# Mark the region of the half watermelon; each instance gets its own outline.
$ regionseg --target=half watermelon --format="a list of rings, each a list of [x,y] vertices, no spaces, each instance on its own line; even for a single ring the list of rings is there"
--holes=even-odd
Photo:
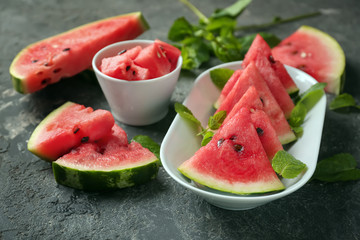
[[[60,79],[73,76],[90,67],[92,59],[96,52],[102,48],[112,43],[125,40],[134,39],[148,29],[149,27],[141,12],[136,12],[105,19],[90,23],[32,44],[23,49],[14,59],[10,67],[10,72],[15,90],[21,93],[31,93],[39,90],[50,84],[57,83]]]
[[[302,26],[297,30],[285,39],[277,46],[272,49],[272,53],[275,59],[280,61],[283,63],[299,69],[307,73],[313,77],[319,82],[323,82],[327,83],[325,90],[330,93],[339,94],[342,90],[345,79],[345,55],[343,50],[337,41],[332,37],[326,33],[318,29],[308,26]]]

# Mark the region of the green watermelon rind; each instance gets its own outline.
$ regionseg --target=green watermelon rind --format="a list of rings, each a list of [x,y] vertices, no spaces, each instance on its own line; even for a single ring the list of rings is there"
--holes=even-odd
[[[54,110],[42,120],[33,132],[28,141],[27,147],[30,152],[42,159],[46,161],[52,162],[55,159],[51,159],[47,156],[43,154],[35,147],[37,142],[38,142],[37,139],[39,135],[48,124],[49,123],[53,122],[55,118],[59,116],[65,110],[69,107],[75,105],[75,103],[68,101],[62,105],[58,108]]]
[[[203,175],[195,171],[191,171],[191,168],[187,168],[186,166],[182,165],[178,169],[184,176],[190,179],[198,184],[220,191],[225,192],[242,195],[250,195],[263,193],[280,191],[285,189],[285,187],[281,181],[277,178],[275,181],[263,183],[251,184],[247,183],[242,185],[242,191],[238,191],[236,187],[231,187],[234,183],[229,184],[229,181],[221,181],[220,179],[212,178],[206,175]]]
[[[137,16],[139,20],[139,23],[143,31],[143,32],[149,29],[150,27],[147,21],[143,15],[142,12],[138,11],[139,12],[135,12],[119,15],[106,18],[95,21],[73,28],[69,30],[44,39],[42,39],[27,46],[18,53],[13,60],[9,68],[9,71],[13,85],[14,89],[18,92],[23,94],[27,93],[26,89],[25,84],[22,78],[21,73],[16,72],[15,69],[14,69],[17,63],[17,59],[18,59],[25,53],[26,53],[29,48],[44,41],[46,41],[57,38],[57,37],[62,35],[76,30],[86,26],[98,23],[104,21],[120,17],[133,16]]]
[[[156,178],[158,174],[160,163],[159,159],[155,158],[154,160],[145,164],[127,168],[121,167],[121,169],[108,171],[102,170],[85,170],[77,169],[60,164],[56,161],[51,163],[55,179],[58,184],[77,189],[87,191],[107,191],[129,187],[146,183],[147,182]]]

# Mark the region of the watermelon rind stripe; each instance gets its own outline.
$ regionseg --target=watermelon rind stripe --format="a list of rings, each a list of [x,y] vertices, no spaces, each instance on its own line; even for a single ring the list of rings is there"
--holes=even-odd
[[[142,163],[135,167],[125,168],[121,167],[121,169],[108,171],[102,170],[81,170],[69,167],[57,162],[52,162],[53,171],[56,182],[62,185],[81,190],[90,191],[105,191],[119,189],[129,187],[136,185],[143,184],[157,177],[160,164],[158,159],[154,157],[153,161]]]

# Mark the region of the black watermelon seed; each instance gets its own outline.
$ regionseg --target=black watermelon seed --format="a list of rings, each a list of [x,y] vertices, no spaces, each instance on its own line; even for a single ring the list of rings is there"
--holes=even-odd
[[[65,51],[70,51],[70,48],[65,48],[61,51],[67,52]]]
[[[220,139],[219,139],[217,143],[217,147],[220,147],[224,141],[224,139],[222,138]]]
[[[50,82],[51,78],[46,78],[42,80],[41,83],[43,85],[48,84],[46,83]]]
[[[243,146],[239,144],[234,144],[236,145],[233,145],[234,150],[237,152],[241,152],[243,150]]]
[[[264,130],[259,127],[257,127],[256,130],[259,136],[262,136],[264,134]]]
[[[296,50],[291,53],[291,54],[295,55],[298,54],[298,51]]]
[[[44,66],[48,67],[54,64],[47,62],[46,62],[45,61]]]
[[[126,52],[128,50],[125,49],[121,51],[117,54],[120,55]]]
[[[35,63],[39,61],[40,60],[35,59],[35,60],[30,61],[33,63]]]
[[[304,64],[302,64],[296,67],[301,70],[302,70],[306,69],[306,65]]]
[[[61,71],[63,69],[59,68],[57,68],[53,70],[53,73],[57,73]]]
[[[129,71],[131,67],[132,66],[127,66],[126,69],[126,71]]]
[[[233,141],[237,139],[237,137],[238,136],[234,135],[229,138],[229,139]]]
[[[81,129],[79,127],[75,127],[73,133],[75,134]]]
[[[84,136],[81,140],[81,143],[85,143],[89,141],[89,137],[87,135],[85,138]]]
[[[274,64],[275,62],[275,60],[271,54],[269,57],[269,59],[270,63]]]
[[[264,101],[260,96],[260,99],[263,105],[264,105]]]
[[[131,73],[134,75],[137,73],[134,71]]]

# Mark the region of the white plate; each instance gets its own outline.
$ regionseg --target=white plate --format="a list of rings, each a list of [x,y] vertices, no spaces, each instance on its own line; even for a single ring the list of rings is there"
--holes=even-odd
[[[315,171],[320,145],[326,106],[326,97],[325,94],[307,115],[303,127],[304,132],[302,137],[297,140],[288,150],[294,157],[302,161],[307,165],[307,169],[305,173],[295,179],[287,179],[281,180],[287,188],[281,192],[252,196],[244,196],[225,193],[196,185],[190,180],[181,174],[177,169],[181,164],[192,156],[200,147],[201,138],[195,136],[196,132],[189,123],[185,121],[177,114],[167,133],[161,145],[161,158],[163,166],[169,175],[179,183],[202,197],[211,204],[225,209],[236,210],[242,210],[256,207],[285,196],[297,190],[305,184],[311,177]],[[183,104],[188,107],[201,122],[206,127],[209,116],[213,114],[213,104],[217,99],[220,94],[220,92],[211,81],[209,73],[212,69],[221,68],[239,69],[242,61],[229,63],[221,64],[202,73],[196,80],[193,88]],[[287,66],[286,68],[302,93],[312,85],[317,81],[307,74],[297,69]]]

